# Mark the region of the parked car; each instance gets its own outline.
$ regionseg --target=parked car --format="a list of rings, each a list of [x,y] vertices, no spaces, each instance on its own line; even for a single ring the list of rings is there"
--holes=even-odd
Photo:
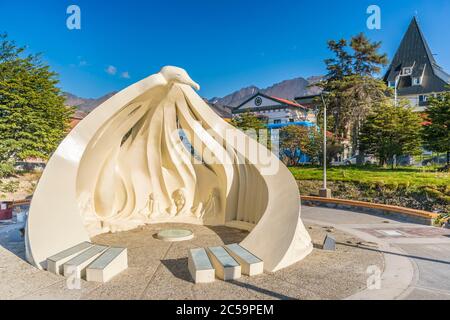
[[[436,156],[432,158],[428,159],[422,161],[422,165],[425,166],[429,166],[437,164],[438,165],[442,165],[447,163],[447,156],[445,155],[441,156]]]
[[[407,156],[400,156],[395,159],[395,164],[398,166],[413,166],[414,164],[414,157],[409,155],[405,155]],[[390,160],[386,162],[388,165],[392,165],[393,162],[394,161]]]
[[[355,165],[357,164],[358,156],[353,156],[353,157],[340,161],[332,162],[332,165],[338,166],[347,165]],[[364,164],[369,165],[373,165],[377,163],[377,161],[375,157],[368,155],[370,156],[365,156],[364,160]]]

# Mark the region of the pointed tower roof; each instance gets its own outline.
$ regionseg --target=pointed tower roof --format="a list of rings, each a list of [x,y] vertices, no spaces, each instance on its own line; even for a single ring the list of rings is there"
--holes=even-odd
[[[393,82],[398,75],[402,73],[403,68],[412,67],[412,72],[411,77],[423,78],[422,86],[409,86],[408,82],[402,81],[404,84],[399,86],[399,94],[418,94],[430,92],[438,92],[445,91],[447,86],[450,82],[450,77],[437,63],[425,38],[419,26],[417,19],[414,16],[405,35],[384,78],[386,82]]]

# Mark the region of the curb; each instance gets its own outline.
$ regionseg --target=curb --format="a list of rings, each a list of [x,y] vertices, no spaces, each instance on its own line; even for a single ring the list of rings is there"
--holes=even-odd
[[[440,215],[425,211],[401,207],[397,206],[387,205],[357,201],[332,198],[325,198],[309,196],[302,196],[301,199],[303,205],[314,207],[315,206],[322,206],[330,208],[347,210],[365,213],[380,216],[388,216],[396,218],[402,221],[416,223],[431,226],[433,226],[435,221]]]

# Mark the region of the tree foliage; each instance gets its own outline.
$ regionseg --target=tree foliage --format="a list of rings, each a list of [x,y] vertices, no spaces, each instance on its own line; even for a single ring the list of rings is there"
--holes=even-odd
[[[380,165],[385,165],[390,162],[394,165],[394,157],[399,157],[405,155],[409,155],[420,154],[422,121],[420,115],[416,113],[408,106],[407,102],[402,101],[399,106],[394,106],[392,101],[377,106],[369,116],[363,125],[360,133],[361,147],[362,151],[367,153],[376,155],[380,161]]]
[[[318,162],[321,149],[321,137],[316,128],[307,128],[307,127],[291,125],[281,129],[279,134],[280,146],[280,156],[282,161],[289,166],[294,166],[298,165],[302,154],[308,156],[312,162]]]
[[[42,60],[40,55],[25,55],[25,48],[19,47],[5,35],[0,35],[0,161],[12,161],[23,160],[31,157],[36,158],[47,159],[56,148],[67,132],[70,116],[74,110],[64,107],[64,98],[57,86],[58,82],[56,75]]]
[[[259,117],[252,113],[248,112],[244,113],[243,113],[236,117],[231,121],[231,124],[240,129],[244,131],[251,129],[255,130],[259,130],[265,128],[265,120],[260,117]]]
[[[331,126],[327,129],[332,130],[339,140],[343,140],[353,138],[353,143],[354,147],[358,147],[358,133],[361,125],[374,107],[385,102],[390,91],[384,82],[375,77],[388,62],[387,55],[379,53],[381,42],[372,42],[362,33],[351,38],[350,41],[343,39],[337,41],[333,40],[328,42],[328,47],[335,57],[325,60],[328,72],[325,81],[319,84],[322,89],[329,93],[327,100],[329,111],[329,117],[328,122]]]
[[[426,110],[428,120],[430,121],[430,124],[426,125],[423,132],[424,134],[424,138],[425,146],[428,150],[436,152],[443,152],[447,153],[447,165],[450,166],[450,92],[446,92],[438,96],[430,98],[429,105]]]
[[[239,116],[233,118],[231,124],[236,127],[243,131],[249,136],[259,141],[261,132],[261,130],[265,130],[265,138],[267,138],[267,129],[266,127],[267,119],[258,116],[250,112],[240,114]],[[264,142],[269,143],[269,140]]]

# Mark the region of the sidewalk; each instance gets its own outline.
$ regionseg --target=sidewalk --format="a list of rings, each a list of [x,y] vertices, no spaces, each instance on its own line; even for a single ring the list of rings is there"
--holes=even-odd
[[[341,210],[315,207],[302,207],[302,218],[306,222],[332,226],[342,231],[347,232],[367,241],[377,243],[385,258],[385,269],[382,275],[382,286],[380,290],[366,290],[348,298],[351,299],[441,299],[450,300],[450,230],[400,222],[381,217]]]

